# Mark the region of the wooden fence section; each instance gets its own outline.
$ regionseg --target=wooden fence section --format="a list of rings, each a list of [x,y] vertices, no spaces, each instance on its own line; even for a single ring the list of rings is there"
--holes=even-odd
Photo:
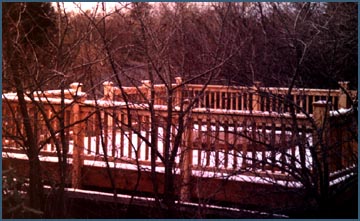
[[[311,171],[313,166],[312,151],[317,145],[318,128],[322,128],[322,122],[329,116],[330,122],[326,128],[333,139],[329,141],[336,147],[329,151],[330,173],[338,171],[357,163],[357,150],[354,142],[342,145],[342,139],[350,138],[350,131],[345,137],[340,130],[334,130],[340,121],[342,115],[326,115],[331,110],[319,102],[308,103],[315,100],[306,98],[306,109],[310,106],[313,114],[307,116],[303,114],[292,115],[288,113],[279,112],[261,111],[262,103],[253,104],[252,100],[259,100],[259,93],[246,92],[246,88],[220,90],[220,86],[209,86],[201,96],[197,85],[185,85],[186,90],[174,91],[176,105],[182,97],[202,97],[204,104],[199,103],[186,115],[185,128],[182,144],[175,160],[175,166],[182,170],[185,168],[200,171],[218,171],[234,174],[240,171],[270,176],[282,174],[289,180],[288,172],[301,173],[304,167]],[[43,155],[55,156],[60,147],[73,159],[72,185],[76,187],[81,186],[81,170],[85,159],[102,160],[106,157],[111,162],[150,165],[151,149],[156,149],[159,155],[163,154],[166,135],[165,130],[168,111],[161,98],[166,91],[162,86],[153,87],[158,91],[153,113],[150,112],[148,106],[138,101],[149,97],[149,82],[138,88],[122,88],[125,92],[131,94],[136,103],[126,103],[121,97],[122,92],[107,81],[104,85],[104,98],[100,100],[86,100],[86,94],[81,91],[81,85],[73,84],[66,94],[63,104],[58,96],[60,91],[53,91],[42,94],[27,103],[37,141]],[[17,151],[26,146],[23,142],[24,131],[21,123],[16,94],[3,94],[3,151]],[[178,129],[178,118],[181,113],[180,109],[174,107],[170,131],[171,149]],[[329,90],[319,90],[310,97],[331,95],[337,99],[337,105],[342,107],[344,99],[339,91],[329,93]],[[64,131],[66,139],[66,146],[62,148],[59,139],[60,131]],[[155,163],[160,167],[164,164],[158,155]],[[285,93],[284,89],[267,88],[267,90],[274,91]],[[65,128],[60,128],[59,121],[63,116]],[[294,89],[294,97],[300,95],[300,89]],[[181,79],[178,78],[174,87],[181,86]],[[151,132],[158,134],[155,140],[151,140]],[[245,107],[258,106],[251,111]],[[352,121],[345,121],[344,127]],[[190,92],[190,96],[183,95]]]
[[[202,108],[236,110],[261,111],[284,113],[290,112],[290,106],[295,107],[295,113],[307,113],[311,114],[313,112],[312,103],[321,100],[326,100],[332,104],[332,109],[335,110],[342,108],[348,108],[350,103],[346,92],[353,98],[355,97],[357,92],[348,88],[348,82],[339,82],[340,89],[321,89],[299,88],[293,88],[289,94],[289,88],[260,87],[261,83],[256,81],[252,87],[240,86],[206,85],[190,84],[182,85],[182,80],[179,76],[174,84],[170,87],[175,88],[174,97],[174,104],[178,105],[183,99],[197,99],[197,107]],[[133,102],[144,103],[149,97],[150,92],[152,88],[149,81],[142,81],[142,85],[138,87],[125,87],[122,92],[118,87],[113,87],[111,82],[104,83],[104,94],[111,99],[124,100],[125,95],[129,101]],[[166,105],[168,96],[166,86],[161,84],[152,86],[155,92],[155,104],[160,105]]]
[[[209,170],[225,169],[224,170],[248,169],[247,161],[251,162],[251,169],[255,169],[255,164],[270,164],[265,161],[271,154],[275,157],[291,160],[294,165],[299,157],[299,141],[295,144],[296,137],[291,117],[287,115],[283,116],[267,114],[258,116],[245,113],[228,113],[204,112],[195,108],[188,119],[188,129],[183,133],[192,138],[191,143],[186,144],[186,148],[191,148],[190,164],[196,167]],[[135,162],[136,159],[145,164],[150,164],[150,146],[146,141],[150,141],[150,112],[141,107],[133,108],[129,115],[123,105],[104,108],[101,112],[101,120],[95,113],[93,107],[85,106],[81,107],[82,115],[89,116],[84,124],[84,139],[85,155],[101,155],[105,153],[113,159],[121,159],[127,162]],[[158,136],[155,144],[160,154],[162,154],[165,135],[165,119],[167,115],[166,110],[158,109],[157,114],[156,132]],[[299,118],[298,122],[302,146],[311,138],[312,124],[305,117]],[[174,142],[177,130],[176,119],[176,112],[172,123],[170,140]],[[99,124],[104,125],[101,132]],[[178,164],[181,152],[176,160]],[[271,150],[272,146],[277,148]],[[156,161],[160,163],[160,158]],[[305,160],[309,161],[309,157]]]
[[[312,137],[311,132],[313,128],[310,121],[299,116],[297,119],[298,123],[295,129],[293,121],[289,115],[266,114],[258,114],[238,113],[234,112],[231,114],[211,112],[207,113],[196,111],[193,111],[191,120],[197,130],[191,130],[194,141],[192,146],[195,150],[192,159],[197,162],[190,162],[194,165],[227,169],[254,171],[264,171],[268,170],[273,171],[281,167],[292,167],[296,168],[300,166],[300,159],[299,154],[307,152],[310,146],[305,143]],[[307,157],[302,158],[304,165],[310,166],[310,160],[309,152]],[[299,132],[298,135],[295,130]],[[304,152],[300,151],[301,148]]]
[[[341,113],[334,111],[330,112],[328,123],[326,124],[327,130],[326,128],[327,134],[325,134],[329,151],[329,163],[331,172],[340,170],[343,168],[347,168],[351,166],[354,162],[357,162],[358,156],[358,145],[357,141],[358,133],[358,127],[357,123],[358,119],[357,113],[352,110],[348,110],[347,112]]]

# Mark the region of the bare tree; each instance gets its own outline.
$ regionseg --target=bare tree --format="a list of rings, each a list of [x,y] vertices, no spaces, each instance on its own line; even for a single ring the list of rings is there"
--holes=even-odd
[[[53,190],[57,196],[57,214],[52,215],[63,217],[65,213],[65,202],[64,189],[69,177],[68,159],[70,130],[77,122],[70,122],[71,117],[69,110],[81,95],[81,86],[77,85],[69,91],[65,89],[71,75],[72,61],[76,56],[83,39],[90,33],[89,29],[84,32],[77,38],[69,39],[69,32],[70,26],[68,14],[64,11],[62,5],[58,2],[56,14],[50,3],[4,3],[5,9],[4,18],[6,34],[4,45],[3,71],[4,79],[3,83],[8,88],[14,88],[16,92],[16,97],[4,98],[3,106],[8,114],[3,120],[7,126],[3,127],[3,136],[12,138],[18,147],[25,152],[29,160],[29,206],[42,214],[45,209],[44,200],[43,178],[48,175],[41,165],[39,158],[40,151],[50,142],[54,145],[58,159],[59,171],[59,187],[54,186]],[[60,96],[60,104],[52,104],[53,96]],[[61,91],[50,93],[45,91],[56,86]],[[47,133],[40,135],[45,129]],[[65,101],[72,98],[71,102]],[[14,103],[14,99],[19,101]],[[39,121],[43,122],[39,126]]]
[[[289,184],[300,183],[310,196],[314,197],[319,205],[324,206],[329,196],[329,183],[336,152],[341,150],[328,140],[331,126],[338,120],[325,114],[331,110],[326,104],[319,115],[311,103],[323,99],[332,100],[337,107],[341,99],[349,100],[355,113],[356,100],[345,84],[339,86],[342,98],[336,98],[334,90],[321,91],[321,95],[306,96],[307,89],[299,90],[299,86],[312,85],[306,80],[315,74],[309,67],[316,63],[315,67],[326,66],[328,53],[322,53],[323,37],[329,34],[328,29],[333,28],[341,38],[338,44],[345,45],[344,34],[333,19],[346,11],[354,12],[352,4],[334,7],[330,4],[310,3],[214,3],[200,6],[193,3],[163,3],[154,5],[147,3],[124,3],[116,10],[108,11],[103,3],[98,3],[93,12],[85,11],[78,5],[79,14],[68,14],[61,4],[57,2],[57,11],[51,21],[56,30],[48,31],[37,23],[32,24],[45,36],[43,44],[32,41],[21,27],[22,16],[27,14],[25,4],[20,5],[15,17],[5,14],[13,26],[6,28],[13,31],[5,37],[6,55],[3,60],[5,77],[7,88],[15,87],[23,122],[15,125],[17,132],[3,127],[4,134],[16,140],[27,153],[33,173],[29,177],[34,180],[35,172],[40,168],[39,151],[50,142],[55,144],[59,165],[59,213],[53,216],[63,216],[66,210],[64,190],[69,177],[68,155],[72,133],[79,133],[73,148],[72,187],[81,188],[83,153],[90,153],[104,160],[116,207],[119,191],[116,162],[136,165],[136,180],[129,205],[131,205],[147,168],[143,166],[149,163],[152,186],[158,216],[175,217],[182,216],[175,203],[190,201],[195,196],[199,204],[198,216],[202,217],[206,208],[201,206],[219,199],[226,186],[234,179],[244,181],[251,179],[278,185],[286,181],[285,190],[282,186],[275,190],[285,191]],[[341,80],[336,75],[344,72],[340,69],[341,63],[334,63],[324,75],[331,76],[328,86]],[[59,88],[60,104],[52,104],[52,97],[45,90],[51,88]],[[36,124],[38,118],[46,122],[42,130],[48,131],[47,136],[37,139],[36,132],[39,128]],[[353,50],[341,50],[342,61],[351,63]],[[11,119],[19,118],[11,100],[5,100],[10,110]],[[351,127],[349,137],[350,143],[358,141]],[[73,84],[69,92],[66,88],[73,81],[84,82],[84,87],[79,84]],[[20,79],[24,76],[37,76],[24,82]],[[255,193],[248,193],[249,200],[255,199]],[[84,90],[87,95],[88,101],[82,100]],[[240,199],[235,196],[227,196],[229,200]],[[323,57],[321,65],[316,62],[319,57]],[[270,86],[286,86],[276,90]],[[73,116],[69,112],[87,114]],[[218,186],[209,190],[207,184]],[[145,145],[145,157],[140,156]],[[227,87],[212,85],[226,83]],[[22,62],[17,62],[21,57],[27,58]],[[330,51],[337,52],[336,45]],[[330,34],[326,39],[332,42]],[[50,58],[51,62],[46,62],[45,58]],[[87,151],[84,144],[87,139]],[[36,183],[41,184],[41,177]],[[96,145],[92,146],[94,138]]]

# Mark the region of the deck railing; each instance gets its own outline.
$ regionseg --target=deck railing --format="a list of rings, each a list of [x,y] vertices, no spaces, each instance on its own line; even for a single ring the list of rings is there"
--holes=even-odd
[[[285,113],[291,111],[289,107],[293,106],[296,113],[306,113],[313,114],[312,103],[321,100],[325,100],[332,104],[331,109],[336,110],[342,108],[348,108],[350,104],[349,97],[354,98],[357,92],[353,90],[349,90],[349,82],[339,82],[340,89],[321,89],[299,88],[293,88],[289,93],[289,88],[265,87],[261,87],[261,82],[255,82],[252,87],[240,86],[206,85],[208,86],[196,84],[186,84],[182,85],[182,78],[176,78],[176,83],[172,84],[172,88],[176,88],[174,95],[174,105],[178,104],[185,99],[197,99],[196,106],[200,108],[222,109],[231,110],[242,110]],[[112,99],[124,101],[124,96],[128,97],[128,101],[142,103],[148,101],[151,89],[150,81],[142,81],[143,85],[136,87],[125,87],[122,92],[118,87],[114,87],[111,82],[104,82],[104,96]],[[159,105],[166,105],[168,96],[166,87],[163,84],[153,85],[155,97],[154,104]]]
[[[323,127],[322,122],[330,113],[331,109],[322,102],[314,102],[323,97],[331,98],[337,105],[336,109],[347,106],[343,93],[339,90],[295,89],[291,92],[295,103],[310,113],[290,115],[284,105],[282,111],[266,108],[275,106],[275,99],[278,108],[282,105],[279,96],[288,93],[284,88],[257,88],[208,86],[200,96],[201,85],[184,85],[186,89],[176,93],[175,104],[179,104],[181,98],[191,99],[195,97],[199,98],[199,102],[186,116],[186,129],[183,135],[183,141],[175,161],[177,167],[206,171],[220,171],[232,174],[241,171],[273,176],[282,174],[289,179],[287,171],[295,171],[305,167],[312,171],[312,148],[317,146],[318,129]],[[137,102],[125,103],[121,96],[121,91],[107,81],[104,85],[104,98],[100,100],[87,100],[86,95],[78,84],[73,84],[66,94],[64,102],[66,107],[62,107],[58,91],[48,91],[31,99],[27,98],[29,111],[38,144],[43,155],[56,156],[56,145],[61,129],[58,122],[62,108],[65,110],[65,130],[67,146],[65,150],[73,160],[73,186],[81,186],[79,178],[81,169],[85,159],[100,160],[107,156],[111,162],[135,163],[139,162],[143,165],[150,165],[151,144],[158,150],[159,154],[163,153],[167,112],[162,93],[167,93],[163,86],[153,87],[157,90],[154,109],[156,117],[156,127],[157,141],[151,141],[151,115],[147,104],[140,104],[141,99],[148,98],[149,81],[139,88],[122,88]],[[357,163],[357,147],[357,141],[346,142],[342,131],[337,128],[342,114],[333,114],[330,118],[330,123],[325,127],[330,134],[332,145],[337,147],[329,151],[330,173],[338,171]],[[24,145],[22,137],[24,133],[20,115],[16,93],[3,94],[3,135],[2,139],[3,151],[20,151]],[[178,125],[179,108],[174,108],[172,122],[170,140],[174,143]],[[156,160],[157,165],[162,166],[159,155]],[[50,132],[47,125],[51,125],[54,131]],[[266,95],[261,93],[266,91],[271,92]],[[350,139],[350,131],[345,136]],[[180,80],[174,86],[180,85]],[[269,94],[276,94],[273,98]]]

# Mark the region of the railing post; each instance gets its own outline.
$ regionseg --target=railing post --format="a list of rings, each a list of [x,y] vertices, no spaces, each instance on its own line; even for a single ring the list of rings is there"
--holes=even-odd
[[[85,97],[84,95],[83,97],[79,97],[74,103],[71,108],[72,114],[72,120],[71,124],[74,124],[73,129],[73,153],[72,157],[73,161],[72,166],[72,187],[76,189],[82,188],[81,187],[81,183],[82,175],[81,173],[84,161],[83,157],[84,151],[84,123],[82,122],[78,122],[82,119],[81,112],[81,103],[84,101]]]
[[[83,84],[78,82],[74,82],[70,84],[70,88],[75,91],[78,92],[82,92],[82,88]],[[78,93],[74,94],[77,95],[77,94]]]
[[[330,106],[331,104],[328,102],[322,100],[318,100],[320,101],[313,102],[313,117],[317,127],[321,129],[324,123],[325,117],[327,117],[329,116]]]
[[[181,102],[182,87],[178,87],[176,90],[176,98],[174,103],[176,106],[180,106]],[[176,86],[178,86],[182,84],[182,78],[180,77],[175,77],[176,82]]]
[[[83,84],[78,82],[74,82],[70,84],[69,96],[66,97],[70,99],[75,98],[81,96],[82,92],[82,88]]]
[[[259,81],[255,81],[253,87],[252,86],[253,93],[252,102],[251,106],[252,105],[254,111],[260,111],[261,107],[260,100],[260,88],[261,82]]]
[[[114,91],[113,82],[109,81],[105,81],[103,84],[104,92],[104,98],[106,99],[113,100],[114,96]]]
[[[189,203],[191,196],[190,188],[191,180],[191,176],[192,154],[192,148],[191,150],[192,145],[193,137],[192,139],[193,124],[193,120],[191,115],[191,111],[190,111],[185,118],[185,129],[183,135],[183,141],[181,147],[181,153],[182,159],[180,167],[181,167],[181,178],[182,182],[180,188],[180,200],[183,201],[188,201]],[[187,109],[190,102],[188,99],[184,100],[184,109]]]
[[[343,108],[348,108],[347,100],[347,96],[345,91],[347,91],[349,87],[349,82],[347,81],[341,81],[343,82],[338,82],[338,83],[340,86],[339,92],[339,96],[338,109]]]
[[[328,123],[330,113],[331,104],[325,101],[320,100],[320,101],[313,102],[313,118],[316,125],[316,129],[313,133],[313,145],[316,145],[315,148],[317,154],[319,165],[315,165],[321,168],[322,174],[319,173],[319,170],[314,170],[318,172],[317,177],[318,175],[318,190],[320,194],[323,191],[327,191],[327,188],[324,188],[328,185],[329,177],[329,171],[330,165],[328,165],[329,161],[329,154],[328,143],[324,143],[329,141],[327,140],[329,132]],[[320,180],[323,180],[323,185],[321,188],[321,184]]]

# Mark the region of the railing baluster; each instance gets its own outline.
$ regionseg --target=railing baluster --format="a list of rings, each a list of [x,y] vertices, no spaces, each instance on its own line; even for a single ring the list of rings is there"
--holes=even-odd
[[[209,166],[210,164],[210,160],[211,144],[211,120],[212,119],[208,118],[206,120],[206,166]]]
[[[238,145],[239,138],[238,133],[240,133],[239,122],[235,120],[233,120],[234,129],[233,132],[232,136],[233,138],[232,148],[233,152],[233,169],[238,169],[238,163],[239,165],[238,158]]]
[[[98,126],[101,121],[100,122],[97,116],[96,117],[96,125],[94,125],[95,127],[96,144],[95,151],[95,155],[98,155],[99,153],[100,137],[100,127]]]
[[[124,152],[125,134],[125,130],[126,126],[124,126],[125,122],[125,114],[121,113],[121,118],[120,123],[121,127],[120,136],[120,157],[124,157],[125,156]]]
[[[266,163],[267,160],[266,159],[266,153],[265,155],[267,148],[267,146],[265,146],[265,149],[263,146],[262,151],[262,171],[266,170],[265,169]],[[262,124],[262,133],[263,137],[262,142],[265,144],[267,144],[267,137],[266,128],[266,124],[264,121]]]
[[[256,165],[257,161],[256,157],[257,147],[257,142],[256,144],[257,138],[257,128],[256,123],[257,122],[253,121],[251,127],[252,131],[251,140],[252,138],[251,146],[252,160],[251,158],[252,164],[252,170],[255,171],[256,169]]]
[[[245,139],[241,139],[243,140],[242,145],[243,145],[242,152],[242,167],[240,168],[245,169],[247,168],[247,155],[248,143],[248,139],[246,139],[247,135],[248,137],[247,130],[247,122],[245,118],[242,125],[242,133],[245,138]]]
[[[228,120],[225,120],[224,123],[224,133],[223,131],[224,137],[224,143],[223,141],[224,145],[224,168],[228,168],[229,167],[228,163],[229,165],[229,143],[231,143],[231,141],[229,139],[229,134],[228,127],[229,127],[228,125],[230,124]]]
[[[198,136],[199,143],[198,150],[198,165],[200,166],[202,165],[201,161],[202,163],[202,151],[203,151],[202,147],[203,141],[203,135],[204,133],[202,131],[202,127],[203,123],[202,122],[202,117],[201,119],[199,115],[198,122],[199,129]]]
[[[87,154],[91,155],[91,145],[92,135],[94,134],[93,131],[93,124],[91,123],[92,121],[92,117],[91,117],[86,121],[86,125],[87,141]],[[87,113],[90,114],[90,112]]]
[[[215,138],[214,136],[215,140],[214,144],[215,158],[215,167],[217,168],[222,165],[223,159],[219,159],[219,152],[223,152],[222,151],[219,146],[219,136],[220,132],[218,131],[220,131],[219,120],[218,118],[215,123]]]
[[[281,125],[281,131],[280,140],[281,146],[280,144],[281,164],[282,168],[281,173],[284,173],[284,170],[282,169],[286,168],[286,155],[285,157],[286,151],[286,126],[284,122],[282,122]]]
[[[103,131],[104,147],[103,146],[101,150],[102,150],[104,155],[106,154],[107,157],[108,153],[108,141],[109,137],[108,133],[109,129],[109,113],[108,115],[107,110],[104,110],[104,121],[103,123],[104,127],[103,125],[104,133]]]
[[[116,127],[117,129],[116,124],[118,116],[116,112],[115,111],[114,109],[113,111],[112,110],[113,114],[113,115],[111,119],[112,120],[111,129],[112,127],[111,143],[112,148],[111,149],[111,153],[113,157],[116,157],[116,134],[117,132]]]
[[[271,171],[273,172],[275,171],[276,161],[276,152],[275,148],[276,148],[275,144],[276,138],[276,126],[275,122],[272,122],[271,124],[271,128],[270,143],[271,147],[275,147],[274,148],[270,150],[271,154],[270,158],[271,166]]]

